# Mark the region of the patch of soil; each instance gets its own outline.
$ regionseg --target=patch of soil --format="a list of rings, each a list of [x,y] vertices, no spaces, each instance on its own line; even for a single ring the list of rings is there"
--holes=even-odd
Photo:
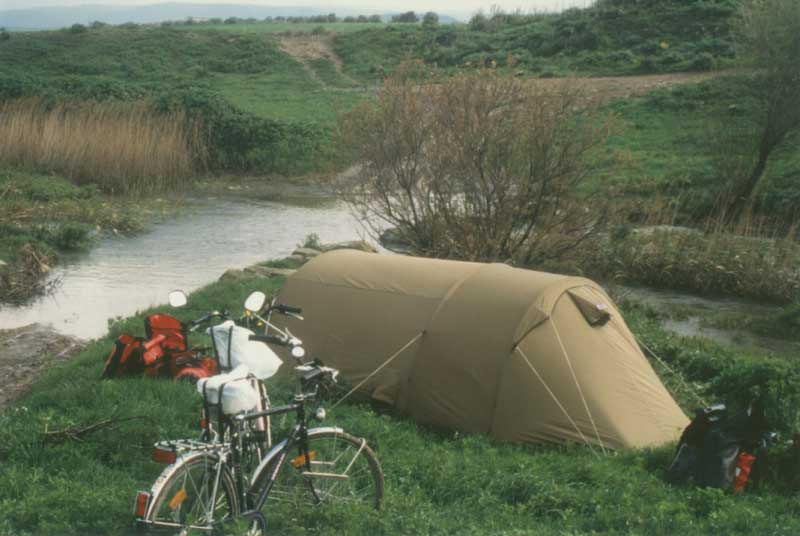
[[[590,99],[602,103],[615,100],[639,96],[649,93],[655,90],[679,85],[697,83],[714,78],[721,73],[706,72],[704,73],[678,73],[655,75],[587,78],[563,78],[537,79],[537,83],[545,87],[551,87],[555,89],[566,84],[570,88],[585,92]]]
[[[0,409],[26,393],[45,368],[50,364],[71,358],[85,348],[86,342],[76,338],[58,333],[52,327],[39,324],[32,324],[9,330],[0,330]]]
[[[286,53],[291,56],[303,66],[315,80],[325,85],[308,62],[321,59],[332,62],[338,75],[344,79],[356,85],[356,81],[351,78],[343,72],[343,62],[339,56],[333,51],[332,42],[335,36],[330,34],[322,35],[314,35],[301,34],[297,35],[289,35],[281,38],[281,49]]]

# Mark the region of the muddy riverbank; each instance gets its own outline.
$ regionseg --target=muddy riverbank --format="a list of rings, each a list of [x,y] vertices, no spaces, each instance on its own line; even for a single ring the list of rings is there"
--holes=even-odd
[[[53,328],[40,324],[32,324],[12,329],[0,329],[0,408],[24,394],[47,367],[55,363],[66,360],[77,354],[85,348],[86,342],[75,337],[58,333]]]

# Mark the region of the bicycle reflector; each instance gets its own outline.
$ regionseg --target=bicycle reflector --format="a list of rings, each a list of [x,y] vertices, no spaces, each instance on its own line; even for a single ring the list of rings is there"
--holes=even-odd
[[[291,465],[297,469],[301,468],[302,466],[306,465],[306,458],[305,454],[300,454],[302,455],[298,456],[291,460]],[[309,451],[308,458],[312,461],[316,459],[316,451]]]
[[[147,509],[150,498],[150,493],[145,491],[140,491],[137,495],[135,505],[135,513],[136,517],[140,518],[144,518],[146,514]]]
[[[179,509],[188,496],[185,488],[181,488],[172,498],[169,502],[169,506],[172,511]]]
[[[154,448],[152,452],[152,460],[158,463],[172,464],[175,463],[177,456],[175,452],[171,450],[167,450],[156,448]]]

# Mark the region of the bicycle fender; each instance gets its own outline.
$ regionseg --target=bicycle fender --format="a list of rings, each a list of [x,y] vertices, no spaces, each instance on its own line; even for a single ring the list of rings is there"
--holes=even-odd
[[[284,440],[274,446],[264,457],[251,476],[250,481],[252,483],[256,482],[256,479],[273,458],[278,455],[282,451],[288,440]],[[336,433],[344,433],[344,429],[337,427],[321,427],[317,428],[309,429],[307,433],[309,437],[313,437],[315,434],[335,432]]]

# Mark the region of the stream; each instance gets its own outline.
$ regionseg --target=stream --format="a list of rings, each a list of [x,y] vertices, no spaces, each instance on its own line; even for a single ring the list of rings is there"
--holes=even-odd
[[[285,257],[310,233],[316,233],[323,243],[360,239],[359,225],[344,206],[326,198],[301,196],[289,202],[264,201],[235,198],[188,200],[184,209],[167,221],[153,225],[147,232],[131,237],[103,237],[89,252],[64,259],[49,277],[60,281],[54,292],[22,307],[0,306],[0,329],[14,328],[34,323],[51,324],[59,333],[86,339],[100,337],[106,333],[109,318],[124,317],[165,302],[168,293],[176,288],[191,291],[216,280],[227,268],[240,268],[269,259]],[[613,296],[643,303],[656,309],[668,311],[678,308],[684,313],[675,317],[668,315],[661,320],[663,327],[680,335],[705,337],[732,346],[783,355],[797,355],[800,351],[798,343],[758,336],[752,333],[706,326],[702,318],[721,312],[732,314],[772,314],[780,311],[780,307],[753,303],[745,300],[705,298],[675,291],[656,290],[643,287],[615,287]]]
[[[240,268],[269,259],[285,257],[310,233],[316,233],[324,243],[359,239],[358,225],[344,206],[330,200],[316,198],[302,199],[296,204],[228,198],[224,199],[187,200],[185,206],[176,217],[154,225],[146,232],[132,237],[104,237],[87,253],[64,259],[49,277],[59,281],[54,292],[22,307],[0,307],[0,328],[7,329],[35,323],[50,324],[60,333],[83,338],[95,338],[106,334],[109,319],[134,313],[166,302],[168,293],[177,288],[190,291],[217,280],[227,268]]]

